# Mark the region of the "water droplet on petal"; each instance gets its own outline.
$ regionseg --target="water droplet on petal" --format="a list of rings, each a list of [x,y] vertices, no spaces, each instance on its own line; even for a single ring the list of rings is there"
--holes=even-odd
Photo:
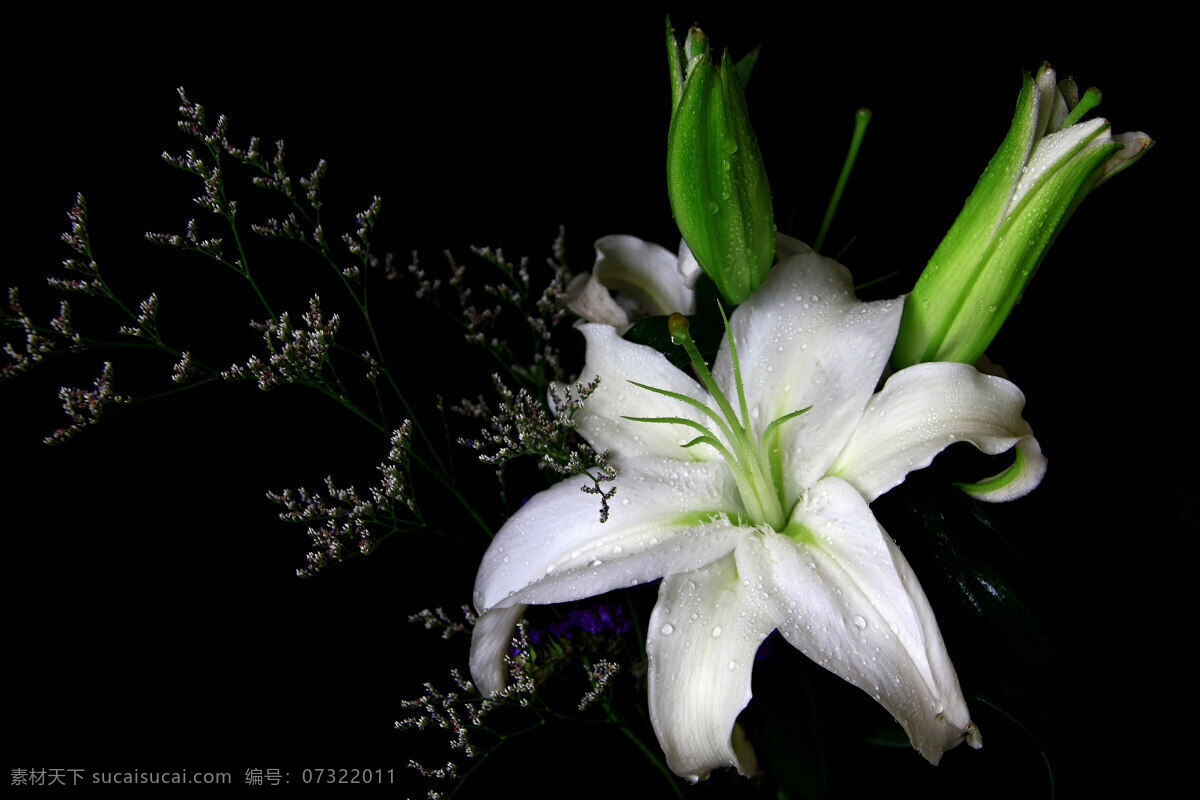
[[[862,630],[867,627],[867,622],[863,616],[857,615],[852,619],[853,623],[858,629]]]
[[[661,635],[671,635],[674,631],[674,627],[669,623],[664,623],[660,629]]]
[[[723,632],[721,626],[718,625],[713,628],[711,634],[713,638],[719,638]]]

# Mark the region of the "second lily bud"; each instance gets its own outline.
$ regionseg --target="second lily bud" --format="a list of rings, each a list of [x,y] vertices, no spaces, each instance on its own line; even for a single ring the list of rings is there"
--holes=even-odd
[[[734,64],[727,53],[714,63],[706,35],[693,26],[681,48],[668,21],[667,36],[672,85],[672,115],[668,143],[667,173],[670,202],[679,230],[702,269],[711,277],[723,296],[731,303],[742,303],[765,278],[774,260],[775,230],[770,190],[759,147],[748,118],[744,89],[756,52]]]
[[[1044,64],[1035,79],[1026,73],[1012,126],[954,223],[935,252],[908,298],[892,362],[896,369],[927,361],[975,362],[992,341],[1067,219],[1088,193],[1145,152],[1152,140],[1142,132],[1112,135],[1106,119],[1079,120],[1100,101],[1099,91],[1090,88],[1081,98],[1072,80],[1056,83],[1055,71]]]

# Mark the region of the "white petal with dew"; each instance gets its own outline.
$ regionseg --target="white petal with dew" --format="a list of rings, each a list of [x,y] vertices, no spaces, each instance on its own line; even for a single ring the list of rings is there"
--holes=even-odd
[[[601,382],[574,418],[575,427],[599,453],[607,451],[615,458],[648,456],[685,462],[721,458],[715,450],[703,445],[685,449],[680,447],[700,434],[687,426],[636,421],[625,418],[682,417],[701,423],[711,430],[712,422],[701,412],[683,402],[634,385],[631,381],[688,396],[702,403],[708,403],[708,393],[701,385],[677,368],[663,355],[652,348],[623,340],[612,327],[592,324],[577,327],[587,339],[586,362],[580,377],[584,382],[597,375]]]
[[[977,747],[979,740],[928,601],[903,556],[879,526],[863,498],[846,482],[831,477],[814,486],[793,512],[788,532],[797,538],[771,533],[746,538],[736,551],[737,572],[773,616],[776,626],[790,643],[814,661],[871,695],[901,723],[913,745],[934,764],[944,751],[965,740]]]
[[[733,765],[745,775],[753,772],[754,766],[735,752],[732,737],[737,716],[751,699],[751,674],[758,647],[776,625],[754,605],[740,581],[731,555],[704,567],[665,578],[660,587],[659,598],[648,624],[647,651],[649,661],[648,678],[651,721],[673,771],[694,781],[705,778],[712,769]]]
[[[737,347],[753,432],[756,439],[770,422],[785,414],[811,406],[808,412],[783,424],[780,429],[786,490],[785,506],[798,498],[801,491],[824,475],[858,422],[892,350],[902,314],[902,301],[892,300],[864,303],[854,297],[851,276],[844,266],[815,253],[797,255],[776,266],[756,293],[736,310],[729,322]],[[733,378],[728,341],[723,341],[713,373],[734,408],[738,402]]]
[[[731,550],[734,526],[721,513],[741,510],[734,484],[722,462],[688,464],[636,462],[620,466],[608,521],[601,523],[597,496],[580,490],[593,484],[584,476],[571,477],[530,498],[499,531],[485,554],[477,575],[474,601],[479,611],[515,603],[552,603],[582,598],[645,582],[713,561]]]
[[[1111,138],[1107,132],[1108,122],[1100,117],[1070,126],[1063,130],[1049,133],[1036,144],[1007,207],[1006,215],[1014,212],[1024,197],[1052,170],[1059,166],[1059,162],[1072,158],[1079,148],[1092,144],[1110,142]]]
[[[1026,493],[1037,485],[1046,467],[1028,423],[1020,416],[1026,399],[1017,387],[1004,379],[980,373],[970,365],[947,362],[916,364],[891,376],[881,391],[872,398],[862,419],[829,471],[854,485],[869,502],[900,483],[909,472],[928,466],[937,454],[956,441],[967,441],[990,456],[1006,451],[1025,440],[1034,444],[1025,451],[1028,469],[1009,485]],[[1021,496],[1011,491],[1005,500]]]

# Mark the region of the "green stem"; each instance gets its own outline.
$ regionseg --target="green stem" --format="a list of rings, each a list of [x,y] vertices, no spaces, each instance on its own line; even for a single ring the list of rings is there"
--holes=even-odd
[[[855,126],[850,147],[818,233],[814,245],[814,250],[820,252],[840,201],[842,194],[850,176],[868,124],[871,118],[871,112],[865,108],[857,110],[855,117]]]
[[[684,798],[685,794],[679,780],[654,750],[650,748],[634,730],[626,723],[621,715],[613,709],[611,702],[605,701],[603,706],[611,722],[617,725],[620,731],[646,758],[662,775],[671,788],[674,795],[679,798]]]

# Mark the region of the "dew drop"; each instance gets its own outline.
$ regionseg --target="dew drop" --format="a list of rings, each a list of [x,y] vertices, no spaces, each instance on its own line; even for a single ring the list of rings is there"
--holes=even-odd
[[[867,622],[864,617],[857,615],[851,620],[856,627],[861,630],[865,629],[867,626]]]
[[[732,671],[737,669],[738,666],[736,661],[731,660],[728,664],[728,669]]]
[[[611,552],[614,554],[619,554],[623,552],[622,546],[618,545],[613,545]]]
[[[709,208],[710,214],[717,214],[719,211],[719,205],[714,201],[710,201]]]
[[[552,573],[556,568],[556,564],[551,563],[547,565],[545,570],[547,574]]]
[[[621,503],[624,507],[625,506],[629,505],[630,501],[628,497],[621,499]]]
[[[721,626],[718,625],[713,628],[711,634],[713,638],[719,638],[723,632]]]
[[[661,635],[671,635],[674,631],[674,627],[669,623],[664,623],[660,629]]]

